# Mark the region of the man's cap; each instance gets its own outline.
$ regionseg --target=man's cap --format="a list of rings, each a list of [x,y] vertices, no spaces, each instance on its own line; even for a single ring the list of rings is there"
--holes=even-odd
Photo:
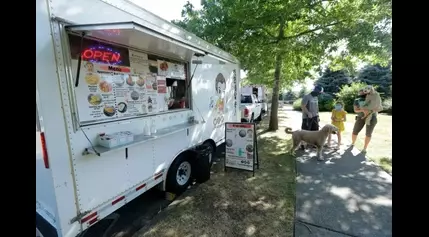
[[[316,85],[313,90],[313,92],[322,93],[324,92],[322,91],[324,91],[322,86],[318,85]]]

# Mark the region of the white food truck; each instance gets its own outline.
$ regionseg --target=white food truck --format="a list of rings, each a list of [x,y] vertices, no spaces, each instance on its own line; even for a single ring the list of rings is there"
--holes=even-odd
[[[235,57],[188,32],[126,0],[36,0],[36,229],[38,219],[56,236],[76,236],[130,201],[155,186],[167,191],[181,193],[187,188],[195,171],[194,161],[198,156],[191,150],[202,144],[208,145],[213,153],[218,145],[224,142],[224,122],[240,122],[240,73],[239,63]]]

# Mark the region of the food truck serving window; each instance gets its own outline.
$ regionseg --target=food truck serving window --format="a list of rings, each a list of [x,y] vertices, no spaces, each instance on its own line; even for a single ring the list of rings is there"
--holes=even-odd
[[[134,50],[84,38],[70,34],[69,38],[73,72],[75,81],[79,56],[82,56],[78,86],[75,89],[75,93],[79,117],[81,125],[90,124],[106,121],[136,117],[161,113],[174,109],[182,109],[188,106],[186,98],[186,64]]]

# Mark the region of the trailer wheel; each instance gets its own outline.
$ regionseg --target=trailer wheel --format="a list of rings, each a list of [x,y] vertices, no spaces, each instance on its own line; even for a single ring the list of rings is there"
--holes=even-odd
[[[209,159],[209,165],[211,169],[216,153],[216,148],[214,144],[208,141],[207,141],[202,144],[210,147],[211,154],[210,152]]]
[[[184,154],[180,154],[175,160],[170,167],[167,175],[166,186],[167,191],[177,194],[183,193],[187,188],[191,182],[192,172],[192,163],[189,157]]]

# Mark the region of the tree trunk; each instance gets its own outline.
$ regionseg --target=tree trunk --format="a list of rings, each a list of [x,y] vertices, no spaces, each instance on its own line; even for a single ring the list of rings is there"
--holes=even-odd
[[[270,131],[274,131],[278,130],[278,113],[280,81],[280,77],[282,66],[282,50],[280,50],[276,52],[275,66],[274,79],[274,81],[271,110],[270,120],[268,130]],[[279,34],[278,32],[277,40],[279,41],[284,38],[284,31],[286,24],[286,23],[282,17],[280,20]]]
[[[273,92],[272,99],[271,112],[269,126],[268,130],[270,131],[274,131],[278,130],[278,115],[279,97],[280,81],[280,77],[282,66],[282,56],[280,52],[278,52],[276,58],[275,64],[274,81]]]

